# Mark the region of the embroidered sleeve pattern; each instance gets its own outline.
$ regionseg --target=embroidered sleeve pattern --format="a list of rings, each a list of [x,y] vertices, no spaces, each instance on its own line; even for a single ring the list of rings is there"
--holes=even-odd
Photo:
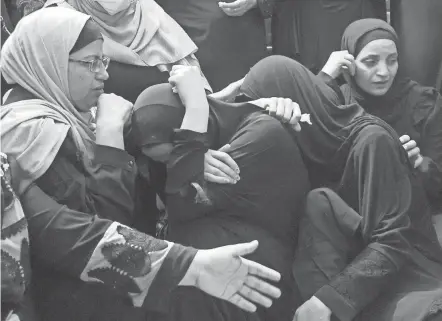
[[[97,282],[102,283],[120,292],[127,293],[131,298],[134,306],[139,307],[142,305],[148,293],[150,287],[174,243],[169,242],[153,238],[116,222],[109,226],[103,237],[94,250],[92,255],[81,275],[81,279],[87,282]]]

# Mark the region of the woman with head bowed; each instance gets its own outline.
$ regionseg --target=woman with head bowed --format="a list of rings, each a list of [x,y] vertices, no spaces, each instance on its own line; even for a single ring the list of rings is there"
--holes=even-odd
[[[291,134],[291,126],[298,128],[299,116],[297,106],[289,99],[276,98],[244,103],[226,103],[206,96],[200,75],[193,69],[174,67],[170,81],[172,85],[164,84],[148,88],[140,96],[135,105],[132,119],[133,137],[139,149],[138,163],[148,163],[151,170],[144,175],[160,192],[165,192],[165,201],[168,217],[168,239],[191,246],[204,248],[257,239],[261,248],[250,257],[280,272],[282,276],[281,287],[283,294],[269,310],[260,309],[254,314],[246,314],[234,307],[190,289],[179,289],[173,301],[170,318],[174,320],[283,320],[290,320],[300,302],[296,287],[290,271],[297,232],[297,224],[304,200],[309,188],[308,175],[299,151]],[[222,184],[213,183],[207,180],[205,173],[205,155],[209,149],[217,149],[227,144],[233,163],[233,178]],[[163,186],[156,169],[162,166],[167,178]],[[262,107],[266,107],[287,125],[267,114]],[[218,172],[226,169],[219,167]]]

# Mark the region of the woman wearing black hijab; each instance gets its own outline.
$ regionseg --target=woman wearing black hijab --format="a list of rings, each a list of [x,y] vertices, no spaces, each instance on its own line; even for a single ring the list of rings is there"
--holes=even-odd
[[[333,79],[341,74],[343,65],[354,72],[346,73],[347,83],[340,88],[342,92],[345,103],[358,102],[367,112],[384,120],[397,132],[415,167],[414,173],[419,176],[435,210],[440,212],[442,195],[442,98],[435,88],[421,86],[416,82],[403,76],[401,70],[404,63],[401,58],[403,53],[398,51],[398,38],[393,28],[384,21],[375,19],[364,19],[355,22],[348,26],[342,38],[342,52],[333,53],[320,75],[324,79],[339,92],[336,84]]]
[[[284,57],[271,57],[265,59],[252,68],[243,83],[242,91],[254,100],[260,97],[286,97],[298,102],[302,113],[310,113],[312,126],[305,126],[295,137],[314,186],[329,186],[311,191],[307,197],[305,217],[301,221],[293,271],[298,287],[305,302],[297,311],[294,320],[300,321],[337,319],[342,321],[359,320],[436,320],[441,316],[442,284],[442,252],[431,219],[430,210],[426,197],[412,172],[412,167],[395,131],[379,118],[369,115],[355,101],[344,105],[340,101],[340,95],[319,78],[294,61]]]

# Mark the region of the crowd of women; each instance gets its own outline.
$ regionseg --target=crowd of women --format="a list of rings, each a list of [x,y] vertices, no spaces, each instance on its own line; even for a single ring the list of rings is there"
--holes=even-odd
[[[431,27],[424,38],[433,45],[414,51],[408,12],[415,1],[391,1],[393,27],[387,21],[384,1],[246,0],[227,2],[192,0],[117,0],[49,0],[45,2],[23,1],[1,11],[12,14],[2,20],[10,34],[2,46],[0,62],[4,92],[1,110],[1,208],[2,320],[37,321],[165,320],[264,321],[282,320],[309,321],[442,321],[442,239],[442,161],[442,98],[436,86],[442,48],[442,28]],[[438,1],[426,0],[419,4],[422,14],[442,12]],[[265,18],[271,17],[273,55],[268,56]],[[441,22],[433,14],[427,20]]]

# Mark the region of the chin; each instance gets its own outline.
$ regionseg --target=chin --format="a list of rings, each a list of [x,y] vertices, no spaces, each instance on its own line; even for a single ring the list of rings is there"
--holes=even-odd
[[[391,86],[389,86],[385,88],[372,88],[374,89],[370,90],[370,94],[374,96],[382,96],[386,94],[389,90]]]

